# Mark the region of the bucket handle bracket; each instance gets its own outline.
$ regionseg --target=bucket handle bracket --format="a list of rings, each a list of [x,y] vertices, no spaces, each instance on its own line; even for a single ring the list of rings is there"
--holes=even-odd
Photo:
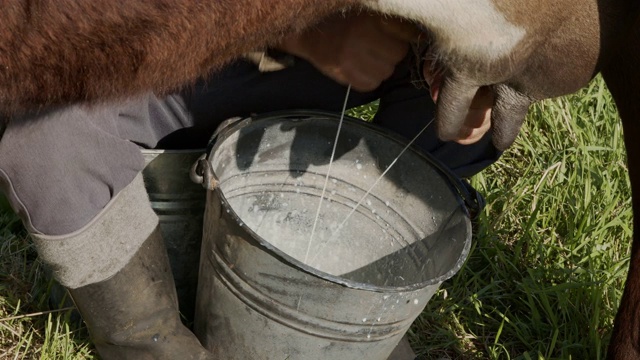
[[[210,162],[207,157],[207,153],[203,153],[198,159],[192,166],[190,172],[190,177],[193,182],[202,185],[205,189],[210,190],[214,190],[218,187],[219,183],[218,179],[215,177],[212,166]]]

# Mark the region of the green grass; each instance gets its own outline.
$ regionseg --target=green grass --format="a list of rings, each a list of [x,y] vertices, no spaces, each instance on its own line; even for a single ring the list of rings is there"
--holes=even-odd
[[[452,358],[476,359],[596,359],[604,357],[615,311],[621,295],[627,267],[632,231],[631,197],[621,126],[611,99],[602,81],[598,79],[579,94],[537,104],[531,109],[525,126],[516,143],[498,163],[472,179],[472,184],[486,196],[487,205],[478,222],[471,256],[458,275],[443,285],[412,330],[412,339],[417,349],[432,358],[445,354]]]
[[[428,358],[475,359],[598,359],[604,356],[616,308],[620,298],[626,273],[631,236],[631,199],[621,127],[609,94],[599,78],[577,95],[540,103],[532,108],[525,126],[515,145],[494,165],[472,179],[472,184],[486,196],[487,206],[477,223],[472,252],[465,266],[455,277],[443,284],[411,330],[411,340],[416,350]],[[42,268],[16,217],[8,212],[6,208],[0,212],[0,359],[91,359],[95,356],[83,327],[68,321],[69,310],[47,313],[48,284]],[[374,105],[357,109],[352,114],[370,118]]]
[[[5,205],[0,213],[0,359],[91,359],[87,333],[81,324],[70,321],[70,308],[52,311],[48,307],[49,282],[42,265],[38,262],[36,254],[17,217],[7,210]]]

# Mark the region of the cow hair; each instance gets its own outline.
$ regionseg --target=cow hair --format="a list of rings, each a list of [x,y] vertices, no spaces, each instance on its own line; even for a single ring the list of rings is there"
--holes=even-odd
[[[97,102],[125,97],[149,90],[161,93],[172,91],[216,70],[244,53],[272,45],[287,34],[300,31],[316,21],[332,13],[346,9],[355,0],[280,0],[276,1],[234,0],[149,0],[137,1],[115,0],[108,1],[72,0],[4,0],[0,5],[3,19],[0,23],[0,118],[26,111],[78,102]]]

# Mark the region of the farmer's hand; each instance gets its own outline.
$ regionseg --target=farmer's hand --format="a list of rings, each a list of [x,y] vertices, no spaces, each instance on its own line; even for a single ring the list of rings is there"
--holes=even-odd
[[[467,112],[465,120],[456,137],[451,140],[464,145],[472,144],[478,141],[490,130],[491,124],[491,110],[494,103],[494,95],[491,89],[487,87],[480,87],[476,93]],[[435,103],[438,100],[439,86],[441,82],[440,75],[434,70],[434,66],[426,60],[427,62],[423,68],[423,76],[429,85],[431,97]]]
[[[307,60],[321,72],[343,85],[351,84],[354,89],[360,91],[372,91],[393,74],[396,66],[407,54],[410,47],[409,43],[419,37],[420,32],[412,23],[393,18],[360,12],[346,15],[336,15],[317,26],[285,39],[278,47],[281,50]],[[491,108],[494,102],[493,93],[487,88],[481,88],[477,93],[469,109],[464,125],[455,141],[461,144],[470,144],[479,140],[490,129]],[[431,66],[425,66],[425,78],[429,80],[435,77],[428,72]],[[432,87],[432,99],[437,102],[437,89]]]
[[[464,122],[457,137],[452,141],[465,145],[471,144],[478,141],[490,130],[491,124],[491,110],[494,103],[494,93],[487,87],[482,87],[477,91],[469,108]]]
[[[336,15],[315,27],[309,29],[301,34],[297,34],[286,39],[278,46],[279,49],[308,61],[321,72],[335,81],[344,85],[350,84],[356,90],[365,92],[374,90],[385,80],[393,74],[396,66],[407,54],[410,47],[409,42],[418,36],[418,30],[410,23],[393,18],[376,15],[369,13],[360,12],[346,15]]]

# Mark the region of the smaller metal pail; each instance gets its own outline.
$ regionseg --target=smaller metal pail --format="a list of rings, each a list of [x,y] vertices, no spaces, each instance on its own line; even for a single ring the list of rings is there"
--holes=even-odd
[[[205,190],[190,180],[190,167],[206,150],[202,149],[186,150],[149,150],[142,150],[146,165],[143,171],[145,186],[153,209],[159,217],[159,224],[167,250],[176,286],[181,314],[189,324],[193,319],[198,276],[198,268],[197,264],[200,258],[202,231],[206,194]]]
[[[322,113],[296,113],[288,112],[237,121],[220,130],[207,159],[198,162],[198,170],[208,188],[194,329],[204,346],[222,359],[359,359],[386,359],[443,281],[454,275],[462,265],[470,249],[471,225],[469,214],[459,193],[469,190],[455,181],[429,157],[411,147],[395,161],[405,146],[404,142],[358,120],[345,118],[336,149],[335,161],[329,163],[338,124],[338,115]],[[317,211],[321,196],[324,202]]]

